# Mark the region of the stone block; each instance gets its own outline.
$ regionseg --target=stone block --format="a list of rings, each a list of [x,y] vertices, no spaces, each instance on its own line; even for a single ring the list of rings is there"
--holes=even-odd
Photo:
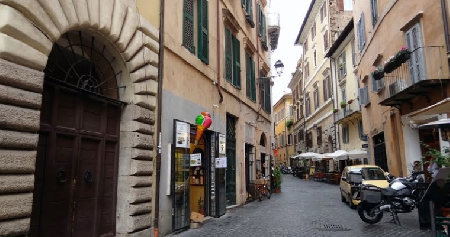
[[[119,153],[122,160],[122,157],[128,159],[151,160],[153,159],[153,151],[151,150],[135,148],[121,148]]]
[[[152,180],[153,180],[152,176],[128,176],[129,185],[132,187],[147,187],[152,186]]]
[[[152,65],[156,67],[158,66],[158,54],[152,51],[146,47],[142,47],[131,60],[127,62],[127,65],[131,73],[132,72],[133,72],[148,64]]]
[[[0,33],[0,58],[4,59],[17,64],[31,68],[36,70],[43,71],[46,65],[48,57],[34,48],[20,41],[5,34]]]
[[[121,148],[136,148],[149,149],[149,150],[153,148],[153,136],[149,135],[147,135],[135,132],[121,132],[120,134],[121,138],[120,145]]]
[[[38,1],[34,0],[21,0],[19,1],[15,0],[0,0],[0,4],[8,5],[12,7],[20,12],[28,19],[35,24],[39,28],[49,37],[52,42],[56,42],[59,38],[61,33],[51,19],[44,10],[41,6]]]
[[[1,195],[0,198],[0,212],[0,220],[12,219],[26,217],[32,216],[31,215],[33,200],[33,193],[22,193],[24,194]],[[138,211],[144,208],[137,209]]]
[[[158,68],[152,65],[148,64],[144,66],[130,74],[133,82],[140,82],[148,79],[157,80],[158,80]]]
[[[14,106],[2,104],[0,104],[0,128],[9,129],[13,129],[19,131],[38,132],[40,125],[39,123],[40,119],[40,111]]]
[[[9,86],[5,86],[0,84],[0,102],[35,109],[40,109],[42,101],[42,94],[38,93],[31,92],[20,89],[14,88]]]
[[[110,35],[111,26],[112,22],[112,17],[114,6],[114,4],[115,0],[102,0],[102,4],[100,4],[100,19],[99,30],[105,35]]]
[[[154,230],[153,228],[149,228],[147,229],[131,233],[116,233],[116,236],[119,237],[153,237],[154,235]]]
[[[145,35],[140,31],[136,31],[125,50],[122,54],[127,62],[128,61],[137,53],[137,52],[144,44],[144,37],[149,37]]]
[[[150,135],[154,134],[154,125],[151,125],[136,121],[122,121],[120,127],[121,131],[128,132],[137,132],[145,134]]]
[[[5,148],[9,148],[30,149],[35,149],[37,148],[38,138],[38,134],[19,132],[14,131],[0,130],[0,147]]]
[[[79,26],[78,17],[75,10],[75,7],[72,0],[59,0],[61,7],[63,10],[69,25],[72,28]]]
[[[128,6],[126,16],[119,39],[116,43],[116,45],[120,51],[120,52],[124,52],[131,39],[135,33],[139,23],[139,15],[134,11],[130,8]]]
[[[151,202],[145,202],[143,203],[133,204],[129,205],[129,215],[136,215],[140,214],[149,213],[151,212]]]
[[[100,19],[100,1],[103,3],[103,0],[92,0],[87,0],[88,7],[89,13],[90,22],[90,27],[94,28],[98,28],[99,27]]]
[[[152,175],[153,171],[153,161],[143,160],[137,160],[133,159],[131,160],[130,169],[130,175]]]
[[[81,26],[89,26],[90,24],[89,14],[86,0],[75,0],[77,1],[73,1],[74,6],[76,11],[80,27]]]
[[[155,120],[155,113],[152,111],[142,107],[135,105],[127,105],[124,110],[122,117],[122,121],[131,121],[133,120],[149,124],[154,124]]]
[[[69,24],[58,0],[38,0],[38,1],[41,6],[53,21],[53,22],[59,30],[59,32],[67,32],[69,29]]]
[[[141,31],[146,35],[158,42],[159,42],[159,30],[149,22],[146,18],[141,15],[140,16],[140,24],[138,28]]]
[[[135,94],[144,95],[156,95],[158,91],[158,82],[154,80],[148,80],[141,82],[133,83],[134,91]]]
[[[32,174],[30,175],[0,175],[0,193],[13,193],[24,192],[28,192],[33,190],[34,182],[34,175]]]
[[[157,98],[156,96],[146,95],[135,95],[135,103],[140,106],[148,109],[154,111],[157,105]]]
[[[13,236],[24,235],[28,234],[30,226],[30,218],[24,218],[20,219],[16,219],[4,221],[0,221],[0,236]]]
[[[49,55],[52,48],[52,42],[27,19],[21,14],[16,10],[6,5],[0,5],[0,32],[10,36],[26,44],[31,46],[40,52],[46,55]]]
[[[129,191],[129,196],[128,203],[139,203],[152,200],[152,187],[131,187]]]
[[[33,173],[35,169],[35,164],[37,152],[35,151],[31,151],[9,150],[0,150],[0,174],[6,174]]]
[[[117,236],[134,236],[144,236],[148,237],[150,235],[143,235],[148,233],[149,232],[145,232],[141,234],[136,234],[143,231],[140,230],[145,229],[149,229],[151,225],[151,215],[149,212],[148,214],[144,214],[135,216],[130,216],[123,219],[123,221],[118,221],[117,224]]]
[[[42,92],[43,86],[44,73],[40,71],[35,70],[13,63],[0,59],[0,84],[7,85],[35,92]]]
[[[116,42],[119,39],[125,19],[127,12],[127,7],[119,0],[115,0],[113,13],[112,16],[112,21],[111,26],[110,37],[109,37],[112,42]]]

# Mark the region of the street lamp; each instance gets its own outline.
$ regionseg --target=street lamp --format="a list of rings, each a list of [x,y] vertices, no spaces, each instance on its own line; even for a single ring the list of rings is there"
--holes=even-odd
[[[284,65],[281,60],[277,60],[275,64],[274,64],[276,71],[279,77],[283,72],[284,68]],[[268,77],[261,77],[256,79],[260,82],[258,83],[262,83],[263,80],[267,80],[275,77],[277,76],[270,76]]]

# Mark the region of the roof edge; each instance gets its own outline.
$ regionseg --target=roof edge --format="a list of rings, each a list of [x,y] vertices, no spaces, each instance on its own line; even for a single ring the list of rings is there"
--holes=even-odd
[[[300,43],[298,42],[303,31],[306,24],[307,20],[309,17],[316,2],[316,0],[312,0],[308,10],[301,27],[296,39],[296,42],[295,40],[294,45],[299,45]]]

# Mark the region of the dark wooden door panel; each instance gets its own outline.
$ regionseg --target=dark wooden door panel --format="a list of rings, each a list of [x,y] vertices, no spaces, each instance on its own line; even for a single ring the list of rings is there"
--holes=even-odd
[[[120,107],[116,105],[111,105],[110,103],[107,108],[107,119],[106,134],[113,136],[118,136],[119,134],[119,126],[118,126],[120,123],[119,118],[120,120]]]
[[[90,99],[84,99],[83,107],[82,126],[82,130],[90,132],[95,133],[101,134],[103,129],[102,128],[102,124],[103,116],[105,108],[104,103],[102,102]]]
[[[73,128],[77,128],[77,117],[80,117],[77,113],[77,107],[78,103],[77,94],[64,90],[60,90],[60,93],[58,93],[56,117],[55,125],[59,127]]]

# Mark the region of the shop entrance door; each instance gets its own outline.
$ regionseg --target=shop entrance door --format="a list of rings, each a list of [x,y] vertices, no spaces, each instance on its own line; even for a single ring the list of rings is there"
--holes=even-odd
[[[374,153],[375,165],[379,166],[381,168],[386,172],[389,172],[387,163],[386,144],[385,146],[384,132],[382,132],[373,137],[374,147]]]
[[[78,91],[53,84],[45,83],[44,87],[37,158],[36,163],[35,184],[32,215],[30,230],[30,236],[113,236],[115,232],[115,204],[117,176],[118,143],[119,139],[120,106],[99,98],[85,96]]]
[[[227,131],[226,138],[226,155],[227,159],[226,178],[226,194],[227,206],[236,205],[236,118],[230,115],[227,115],[227,119],[226,130]]]

